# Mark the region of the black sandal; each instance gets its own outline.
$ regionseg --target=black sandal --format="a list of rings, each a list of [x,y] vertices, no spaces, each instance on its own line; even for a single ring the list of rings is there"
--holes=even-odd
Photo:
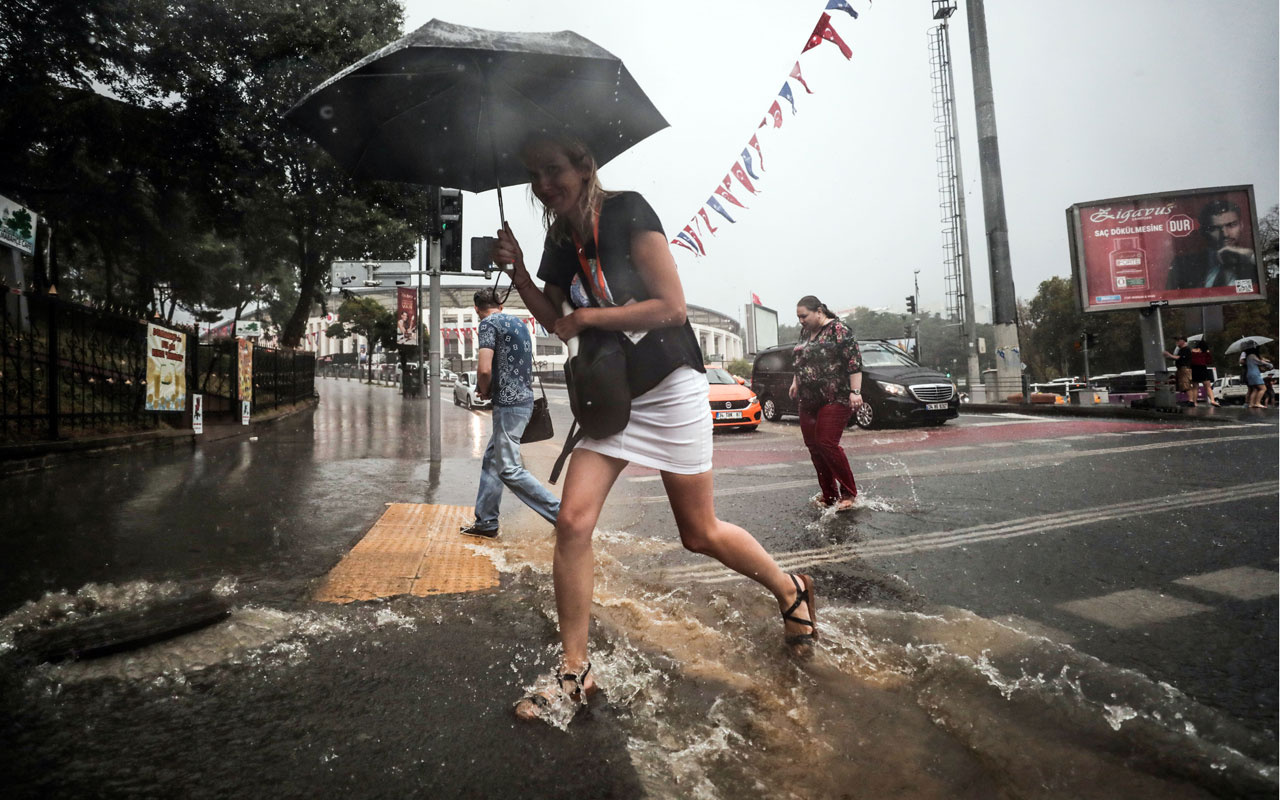
[[[811,629],[810,633],[785,635],[785,642],[788,646],[793,647],[811,645],[818,641],[820,637],[816,624],[816,595],[812,578],[806,574],[792,575],[788,575],[795,585],[797,592],[796,600],[782,614],[784,622],[789,621],[807,626]],[[807,604],[812,620],[797,617],[793,613],[800,607],[802,603]]]
[[[563,672],[556,672],[556,680],[559,691],[563,693],[572,701],[579,704],[585,704],[587,699],[595,693],[597,687],[584,691],[585,680],[591,669],[591,665],[588,661],[585,667],[579,674]],[[538,719],[551,709],[552,700],[545,690],[530,693],[517,702],[515,709],[516,716],[522,719]],[[527,703],[532,704],[533,710],[523,714],[520,709]],[[573,685],[572,691],[565,691],[564,686],[566,681]]]

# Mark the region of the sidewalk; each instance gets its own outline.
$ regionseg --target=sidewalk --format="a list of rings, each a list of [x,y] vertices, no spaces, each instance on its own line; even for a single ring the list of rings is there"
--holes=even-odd
[[[985,403],[968,403],[960,406],[961,413],[1012,413],[1054,416],[1101,417],[1156,420],[1166,422],[1178,421],[1233,424],[1253,419],[1268,419],[1277,413],[1277,409],[1250,409],[1242,405],[1213,407],[1203,403],[1195,407],[1181,407],[1175,410],[1161,410],[1129,407],[1116,404],[1080,405],[1066,404]]]

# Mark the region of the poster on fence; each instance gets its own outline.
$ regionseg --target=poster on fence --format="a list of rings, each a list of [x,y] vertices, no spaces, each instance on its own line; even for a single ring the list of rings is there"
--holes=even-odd
[[[241,401],[251,402],[253,393],[253,344],[251,340],[241,338],[237,340],[238,346],[238,396]]]
[[[197,435],[203,434],[204,430],[203,421],[203,408],[202,395],[192,393],[192,425],[193,433]]]
[[[148,322],[147,331],[146,387],[145,409],[149,411],[185,411],[186,382],[186,334]]]

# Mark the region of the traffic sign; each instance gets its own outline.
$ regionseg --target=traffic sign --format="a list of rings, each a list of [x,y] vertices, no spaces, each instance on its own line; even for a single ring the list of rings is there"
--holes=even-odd
[[[331,265],[331,285],[334,290],[381,286],[383,281],[407,278],[413,273],[413,264],[409,261],[386,261],[365,260],[361,261],[333,261]]]

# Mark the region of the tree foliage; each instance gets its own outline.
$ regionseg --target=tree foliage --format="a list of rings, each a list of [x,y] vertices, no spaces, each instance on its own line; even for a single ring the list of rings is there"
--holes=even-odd
[[[370,357],[366,359],[372,379],[372,354],[380,347],[385,352],[391,352],[397,345],[397,332],[394,314],[374,298],[351,296],[344,300],[338,310],[338,321],[327,328],[326,337],[343,339],[355,334],[365,338],[369,345]]]
[[[323,79],[400,35],[401,7],[393,0],[334,0],[300,3],[283,0],[156,0],[57,2],[14,1],[0,7],[0,66],[7,78],[0,89],[0,192],[30,206],[52,223],[51,256],[34,264],[37,283],[59,282],[70,296],[151,306],[169,316],[179,307],[200,315],[217,308],[243,309],[252,302],[267,306],[287,345],[297,345],[315,302],[321,302],[328,262],[336,258],[407,258],[425,226],[426,194],[417,187],[351,181],[328,156],[284,121],[280,115]]]

